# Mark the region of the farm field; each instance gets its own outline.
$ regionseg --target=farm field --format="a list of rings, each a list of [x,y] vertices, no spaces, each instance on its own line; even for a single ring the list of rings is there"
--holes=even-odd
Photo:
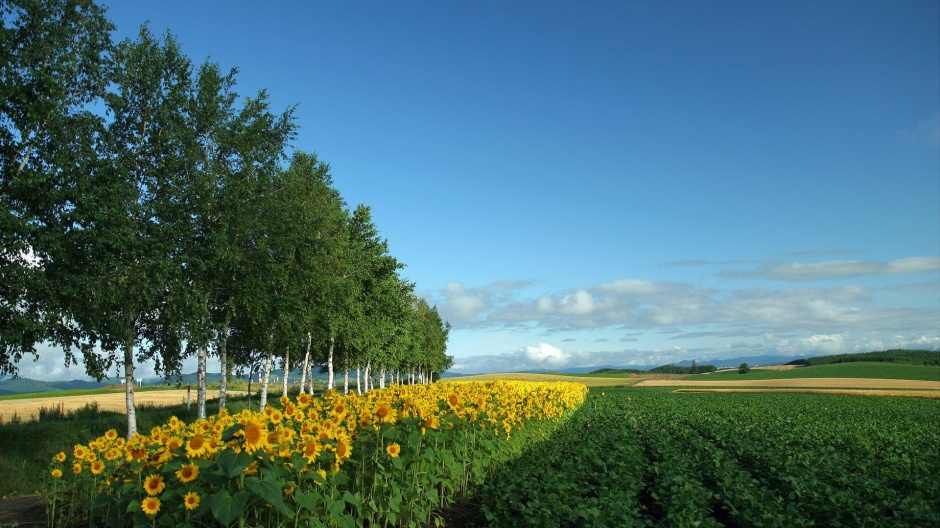
[[[940,453],[935,449],[940,408],[932,400],[798,394],[715,394],[677,393],[638,388],[592,389],[584,405],[553,438],[508,464],[484,484],[477,501],[480,506],[478,525],[495,526],[930,526],[940,525]]]
[[[14,416],[25,421],[37,419],[41,409],[59,408],[64,412],[73,411],[89,404],[97,404],[97,408],[102,411],[126,413],[125,392],[101,391],[93,394],[71,395],[61,396],[47,394],[41,397],[28,398],[22,397],[0,399],[0,423],[9,422]],[[184,389],[135,391],[135,404],[139,406],[155,406],[159,407],[186,404],[187,391]],[[207,391],[207,400],[218,399],[218,391]],[[191,393],[191,405],[195,406],[197,393],[194,389]],[[233,397],[245,395],[245,392],[232,391],[227,394]]]

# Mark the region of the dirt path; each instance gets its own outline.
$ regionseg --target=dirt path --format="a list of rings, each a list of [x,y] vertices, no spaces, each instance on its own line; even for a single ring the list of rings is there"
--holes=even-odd
[[[51,409],[61,405],[64,411],[79,409],[89,403],[97,402],[99,410],[124,413],[126,409],[125,396],[123,392],[110,393],[76,396],[50,396],[39,398],[30,398],[0,401],[0,423],[7,423],[15,415],[22,420],[32,420],[37,419],[41,408]],[[164,406],[186,404],[187,390],[183,389],[135,392],[135,406],[149,405]],[[191,404],[196,405],[196,393],[194,389],[191,393]],[[217,392],[207,394],[208,400],[217,399],[218,395]],[[244,393],[228,393],[233,396]]]

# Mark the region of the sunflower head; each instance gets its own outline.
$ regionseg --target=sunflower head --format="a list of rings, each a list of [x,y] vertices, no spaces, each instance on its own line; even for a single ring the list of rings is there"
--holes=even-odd
[[[174,472],[181,483],[188,483],[194,480],[198,477],[199,472],[199,468],[194,464],[187,464],[182,466],[180,470]]]
[[[393,443],[388,445],[386,449],[387,453],[393,458],[397,458],[400,455],[401,449],[398,443]]]
[[[199,506],[201,499],[200,495],[194,491],[191,491],[185,495],[184,500],[184,505],[186,510],[194,510]]]
[[[142,501],[141,505],[141,509],[145,514],[150,515],[154,515],[160,510],[161,503],[159,499],[155,497],[147,497]]]
[[[146,493],[150,496],[154,496],[160,494],[165,488],[165,483],[162,475],[152,474],[145,479],[143,486]]]

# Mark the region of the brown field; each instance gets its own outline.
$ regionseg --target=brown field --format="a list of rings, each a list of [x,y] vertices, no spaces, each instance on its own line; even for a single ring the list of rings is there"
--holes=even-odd
[[[22,420],[32,420],[37,419],[41,408],[52,409],[61,405],[63,412],[78,409],[90,403],[97,402],[99,410],[124,413],[126,409],[124,392],[115,392],[98,394],[75,396],[50,396],[39,398],[30,398],[0,401],[0,423],[7,423],[15,415]],[[187,391],[182,389],[134,392],[135,405],[139,407],[143,405],[165,406],[185,404]],[[217,391],[208,391],[207,399],[217,399],[218,395]],[[191,392],[191,404],[196,405],[196,390]],[[244,393],[227,392],[231,395],[243,395]]]
[[[458,377],[459,378],[449,378],[445,381],[480,381],[503,380],[514,380],[544,382],[555,382],[557,381],[582,383],[588,387],[632,386],[638,382],[639,378],[602,378],[573,376],[550,374],[518,373],[498,373],[496,374],[488,374]]]

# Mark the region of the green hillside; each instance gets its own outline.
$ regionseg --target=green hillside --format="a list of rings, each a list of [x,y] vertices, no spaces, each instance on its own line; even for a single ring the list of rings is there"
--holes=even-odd
[[[778,379],[813,378],[868,378],[940,381],[940,366],[917,365],[880,362],[852,362],[827,364],[816,366],[805,366],[787,370],[770,370],[752,369],[748,374],[740,374],[737,369],[692,376],[688,379],[717,380],[755,380]]]

